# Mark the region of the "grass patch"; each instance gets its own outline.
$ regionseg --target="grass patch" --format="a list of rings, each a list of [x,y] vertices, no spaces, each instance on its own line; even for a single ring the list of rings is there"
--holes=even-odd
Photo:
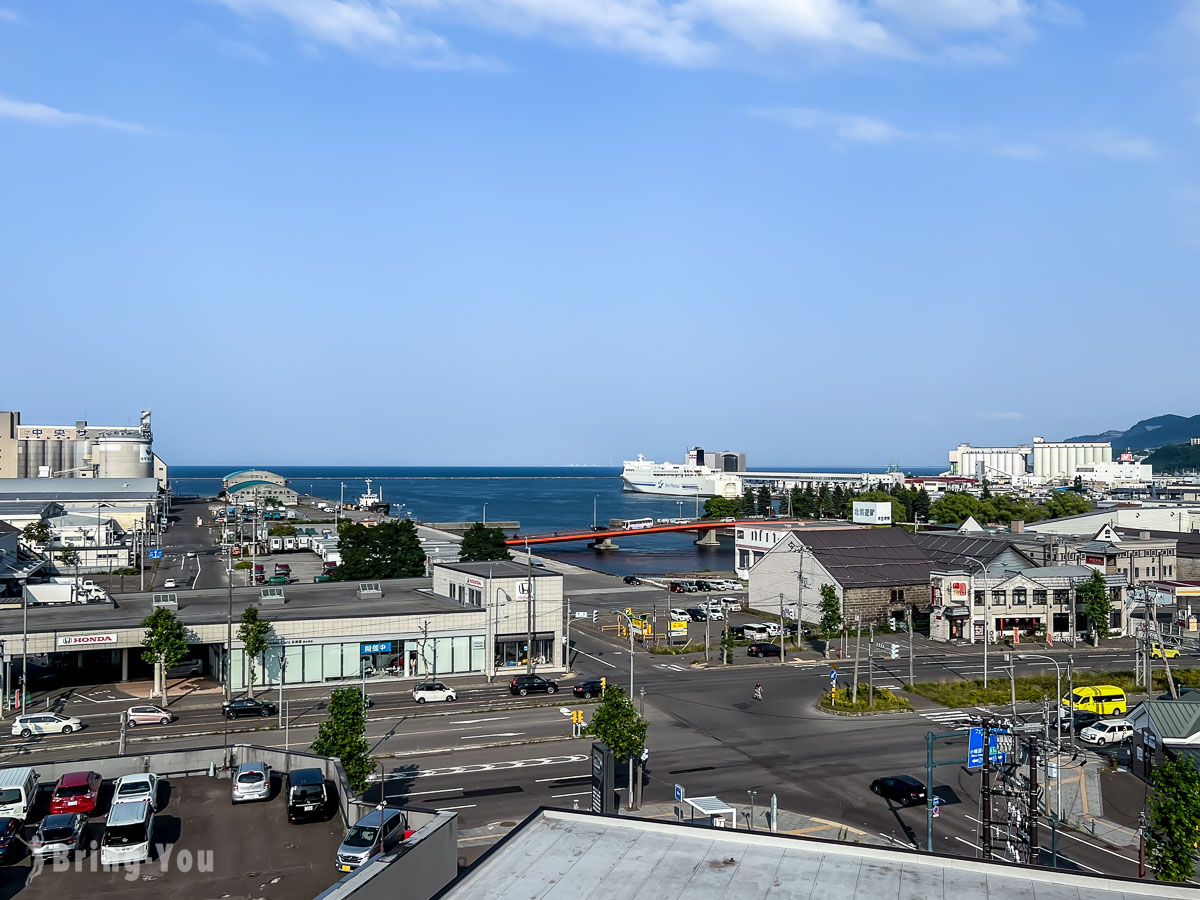
[[[984,688],[982,679],[916,683],[906,690],[949,707],[1005,704],[1011,700],[1012,687],[1009,679],[1001,669],[989,681],[988,688]],[[1054,674],[1030,675],[1015,678],[1016,698],[1022,701],[1039,701],[1044,697],[1055,697],[1057,681]],[[1104,684],[1118,686],[1128,693],[1140,693],[1133,671],[1122,671],[1102,673],[1077,671],[1074,676],[1075,687]],[[1200,686],[1200,669],[1171,669],[1177,686]],[[1165,673],[1156,669],[1153,680],[1155,692],[1165,691],[1167,687]],[[1065,677],[1061,683],[1065,694],[1066,684]]]
[[[860,685],[857,702],[851,702],[852,691],[848,688],[837,689],[831,694],[823,694],[818,704],[823,708],[841,712],[863,712],[897,710],[912,710],[911,705],[907,698],[898,695],[886,688],[875,689],[873,693],[873,704],[869,686]]]
[[[688,644],[672,646],[665,645],[650,647],[649,653],[660,655],[679,655],[699,652],[703,652],[705,648],[703,644]]]

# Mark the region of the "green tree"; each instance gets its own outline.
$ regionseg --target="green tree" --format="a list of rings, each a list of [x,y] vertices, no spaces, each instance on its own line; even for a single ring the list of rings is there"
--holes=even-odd
[[[1151,779],[1154,789],[1150,807],[1146,847],[1149,861],[1155,870],[1156,880],[1185,883],[1195,875],[1195,852],[1200,843],[1200,775],[1189,756],[1179,755],[1152,769]]]
[[[821,613],[819,625],[822,637],[828,639],[840,634],[843,626],[842,605],[834,586],[828,583],[820,585],[820,601],[819,605]]]
[[[923,487],[917,491],[913,501],[913,511],[914,521],[928,521],[930,516],[931,503],[931,499],[926,489]]]
[[[705,500],[703,518],[708,519],[721,519],[737,516],[740,510],[740,502],[736,499],[715,496]]]
[[[841,484],[835,486],[831,493],[832,515],[838,518],[842,518],[845,516],[846,498],[846,492]]]
[[[270,527],[268,534],[271,536],[296,536],[296,527],[289,524],[277,524]]]
[[[189,634],[185,626],[170,609],[158,608],[142,621],[141,626],[146,632],[142,641],[143,649],[142,660],[154,666],[154,695],[160,696],[166,704],[166,670],[187,656],[189,649]]]
[[[467,562],[502,560],[511,560],[511,554],[505,543],[505,535],[502,529],[487,526],[477,522],[472,524],[464,534],[460,547],[459,556],[460,561]]]
[[[792,501],[792,512],[794,517],[801,518],[811,518],[814,514],[814,497],[811,488],[805,488],[806,489],[793,488],[791,495]]]
[[[51,535],[50,529],[48,523],[43,518],[29,523],[22,529],[22,534],[26,541],[32,545],[39,546],[45,545],[49,542]]]
[[[764,484],[759,487],[756,497],[756,515],[769,516],[773,513],[773,505],[771,492],[769,487]]]
[[[320,724],[317,736],[311,746],[313,752],[340,760],[353,790],[360,793],[366,789],[368,777],[376,764],[370,755],[368,742],[365,735],[366,713],[363,695],[357,687],[347,687],[334,690],[331,695],[327,718]]]
[[[249,663],[250,674],[248,686],[249,695],[253,698],[257,661],[268,648],[271,629],[270,622],[260,617],[257,607],[250,605],[243,611],[237,634],[239,640],[243,642],[245,656]]]
[[[990,505],[993,512],[988,521],[1008,525],[1014,520],[1020,520],[1028,523],[1037,521],[1045,516],[1044,510],[1030,501],[1010,493],[994,495],[986,504],[981,504],[981,510]]]
[[[756,510],[757,504],[751,487],[746,487],[741,499],[739,513],[740,517],[750,517],[756,515]]]
[[[1073,489],[1076,493],[1081,494],[1085,493],[1085,490],[1081,475],[1076,475],[1073,482]]]
[[[822,484],[817,492],[816,505],[816,513],[819,518],[829,517],[834,513],[831,490],[827,484]]]
[[[990,483],[986,476],[983,480],[982,489],[980,500],[985,501],[991,499],[993,495],[990,489]]]
[[[1076,589],[1076,598],[1081,604],[1096,637],[1095,643],[1108,637],[1110,632],[1111,600],[1104,578],[1098,571],[1093,571],[1089,580]]]
[[[618,685],[609,684],[585,732],[608,745],[618,759],[639,758],[645,746],[649,723],[638,714],[635,704]]]
[[[370,528],[363,525],[347,521],[339,527],[339,547],[341,562],[334,571],[332,578],[338,581],[373,580],[389,578],[419,577],[425,575],[425,554],[421,547],[414,523],[409,519],[382,523]]]
[[[957,524],[961,523],[971,516],[978,518],[980,503],[976,498],[964,492],[949,492],[931,504],[930,517],[934,522],[941,524]]]
[[[1072,491],[1057,491],[1044,505],[1048,517],[1052,519],[1081,514],[1091,510],[1092,504],[1083,496]]]
[[[733,635],[729,627],[725,627],[720,638],[720,648],[722,663],[724,665],[728,665],[732,663],[733,652],[735,644]]]

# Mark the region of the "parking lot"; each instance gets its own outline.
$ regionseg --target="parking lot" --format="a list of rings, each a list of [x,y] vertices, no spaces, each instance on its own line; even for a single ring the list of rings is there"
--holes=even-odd
[[[215,897],[261,897],[284,900],[311,898],[340,878],[333,865],[334,853],[344,833],[339,815],[325,822],[289,825],[277,781],[272,800],[231,804],[229,779],[194,777],[171,779],[160,795],[161,810],[155,817],[153,842],[158,849],[151,862],[106,870],[99,865],[99,850],[92,850],[77,862],[57,872],[49,863],[35,873],[24,846],[14,846],[9,860],[0,870],[0,899],[18,895],[35,900],[123,898],[138,894],[182,900],[204,900]],[[92,817],[87,840],[98,844],[104,828],[100,816]],[[32,817],[24,836],[31,837],[36,823]],[[102,791],[100,812],[107,810],[108,798]]]

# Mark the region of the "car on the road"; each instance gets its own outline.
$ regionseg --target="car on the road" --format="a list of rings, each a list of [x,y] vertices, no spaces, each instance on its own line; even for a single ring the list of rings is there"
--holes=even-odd
[[[82,813],[59,813],[48,815],[43,819],[29,843],[30,855],[44,859],[56,857],[74,860],[76,856],[86,852],[86,836],[88,817]]]
[[[455,701],[457,697],[456,690],[439,681],[430,681],[417,684],[412,690],[412,697],[417,703],[434,702],[444,702]]]
[[[691,593],[700,591],[695,581],[689,581],[684,581],[680,583],[683,588],[684,592]]]
[[[721,605],[728,609],[742,609],[742,601],[733,597],[725,597],[720,600]]]
[[[876,794],[888,800],[904,806],[918,805],[926,802],[926,792],[925,785],[916,778],[906,775],[877,778],[871,782],[870,789]]]
[[[277,713],[278,709],[274,703],[264,701],[254,698],[245,698],[222,703],[222,712],[228,720],[252,716],[268,717]]]
[[[763,642],[753,642],[747,648],[747,655],[753,657],[764,658],[768,656],[772,656],[781,657],[782,653],[781,649],[779,645]]]
[[[24,821],[16,817],[0,817],[0,861],[6,861],[12,848],[20,843],[23,832]]]
[[[587,679],[574,684],[572,687],[572,694],[576,697],[584,699],[588,699],[601,696],[606,685],[604,679],[597,678],[595,679]]]
[[[290,579],[288,575],[278,574],[279,575],[274,575],[269,578],[266,583],[269,585],[285,585],[290,583]]]
[[[1082,729],[1079,733],[1080,739],[1101,746],[1121,743],[1131,738],[1134,730],[1132,723],[1125,719],[1110,719],[1096,722]]]
[[[642,584],[642,580],[637,577],[632,575],[628,575],[623,578],[623,583],[630,585],[638,585]]]
[[[166,578],[163,584],[163,589],[174,589],[178,587],[176,579],[172,578]]]
[[[669,620],[673,622],[687,622],[691,620],[687,610],[679,608],[673,608],[669,610]]]
[[[510,693],[515,695],[524,696],[530,693],[540,693],[555,694],[558,689],[557,683],[536,675],[524,674],[515,676],[510,683]]]
[[[122,776],[116,780],[113,790],[112,802],[113,806],[122,803],[136,803],[142,801],[148,802],[154,811],[158,812],[158,803],[159,781],[158,777],[153,771]]]
[[[710,592],[717,589],[713,583],[705,580],[697,580],[696,583],[698,589],[703,592]]]
[[[14,721],[11,728],[11,735],[28,738],[35,734],[49,734],[53,733],[68,734],[78,730],[83,726],[79,718],[47,712],[40,713],[18,716]]]
[[[81,771],[63,775],[58,781],[51,796],[49,810],[51,814],[83,813],[88,814],[93,812],[97,806],[102,780],[100,773],[92,771]]]
[[[190,559],[196,557],[196,552],[193,550],[188,550],[185,557]]]
[[[711,606],[706,609],[707,618],[711,620],[725,620],[725,615],[720,606]]]
[[[276,563],[274,567],[274,574],[281,574],[290,575],[291,571],[290,568],[290,564],[282,563]]]
[[[131,707],[126,710],[126,723],[128,727],[146,724],[156,724],[165,725],[170,723],[175,718],[173,714],[159,707],[150,705],[140,705]]]
[[[1103,719],[1096,713],[1083,710],[1075,710],[1074,719],[1074,728],[1077,733]],[[1068,734],[1071,730],[1071,709],[1060,706],[1058,725],[1058,732]]]
[[[708,618],[708,614],[703,608],[696,607],[686,609],[687,616],[691,621],[700,622],[706,621]]]
[[[1180,652],[1177,648],[1171,647],[1165,647],[1159,644],[1151,644],[1151,657],[1159,659],[1165,658],[1168,659],[1174,659],[1180,657]]]
[[[239,764],[231,780],[231,803],[236,803],[254,800],[269,800],[271,793],[271,768],[264,762],[256,762],[252,761]]]
[[[680,582],[671,582],[668,587],[669,592],[682,593],[686,593],[685,589]]]

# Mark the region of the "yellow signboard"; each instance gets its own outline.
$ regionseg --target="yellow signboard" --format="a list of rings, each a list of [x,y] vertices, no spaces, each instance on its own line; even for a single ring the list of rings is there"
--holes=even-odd
[[[677,632],[687,632],[688,624],[687,622],[682,622],[672,621],[670,624],[670,630],[673,634]]]

